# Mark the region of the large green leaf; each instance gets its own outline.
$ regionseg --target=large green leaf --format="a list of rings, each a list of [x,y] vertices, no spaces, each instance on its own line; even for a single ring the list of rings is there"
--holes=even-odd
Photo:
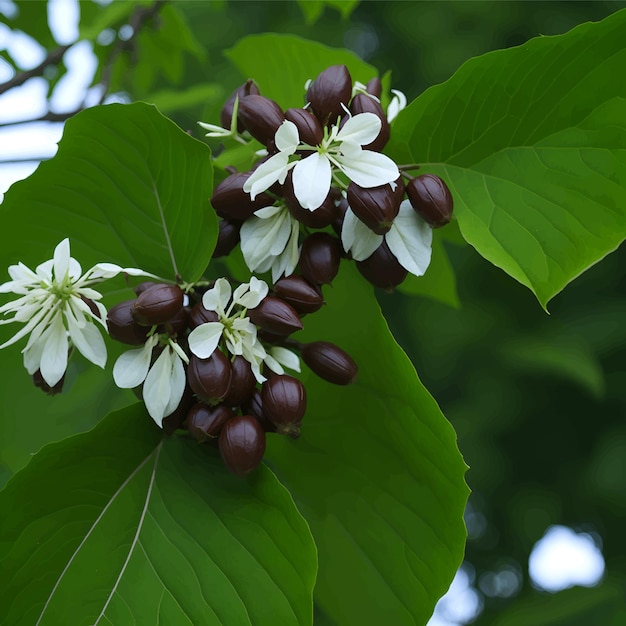
[[[305,92],[304,85],[308,79],[314,79],[318,73],[332,65],[345,64],[349,69],[353,79],[365,83],[373,77],[378,75],[377,69],[366,63],[350,51],[343,49],[334,49],[322,44],[290,35],[270,34],[245,36],[235,46],[225,53],[245,78],[252,77],[259,84],[262,94],[273,99],[283,107],[298,107],[304,104]]]
[[[410,361],[391,336],[370,288],[352,266],[344,264],[332,287],[325,290],[326,308],[305,320],[307,339],[331,340],[349,352],[359,365],[358,382],[350,387],[336,387],[307,372],[302,376],[308,392],[308,407],[301,438],[294,442],[282,438],[271,441],[268,458],[284,483],[289,487],[312,529],[319,550],[320,569],[315,596],[323,612],[338,626],[392,624],[396,626],[425,624],[438,598],[445,592],[462,560],[465,540],[463,513],[468,491],[464,478],[466,467],[457,448],[454,431],[420,381]]]
[[[33,266],[51,257],[55,245],[65,237],[70,237],[73,254],[86,268],[96,262],[111,261],[127,266],[136,266],[172,280],[177,270],[187,282],[195,280],[202,274],[211,256],[217,233],[216,219],[208,204],[212,186],[212,169],[209,150],[206,146],[190,137],[150,105],[138,103],[130,105],[109,105],[85,110],[67,122],[57,155],[41,165],[31,177],[14,185],[7,193],[0,210],[3,226],[1,260],[5,263],[22,261]]]
[[[154,624],[235,625],[256,624],[312,624],[312,593],[316,569],[316,551],[307,525],[295,507],[292,498],[265,466],[245,480],[227,474],[216,450],[184,438],[163,439],[139,404],[109,415],[92,431],[47,447],[0,492],[0,578],[4,581],[0,594],[0,623],[18,625]]]
[[[587,268],[617,248],[626,235],[626,82],[618,79],[626,63],[626,11],[621,11],[598,23],[583,24],[565,35],[533,39],[521,47],[495,52],[467,61],[447,83],[431,88],[404,110],[394,123],[389,153],[399,161],[417,161],[447,180],[454,194],[459,223],[464,236],[484,257],[533,290],[542,305]]]

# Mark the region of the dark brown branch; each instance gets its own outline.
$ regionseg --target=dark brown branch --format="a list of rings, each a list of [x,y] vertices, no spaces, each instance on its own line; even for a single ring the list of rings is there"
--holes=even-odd
[[[0,123],[0,128],[10,127],[25,124],[40,122],[63,122],[72,117],[85,108],[81,106],[80,108],[70,112],[56,113],[49,111],[45,114],[39,117],[30,119],[12,121],[8,122]]]

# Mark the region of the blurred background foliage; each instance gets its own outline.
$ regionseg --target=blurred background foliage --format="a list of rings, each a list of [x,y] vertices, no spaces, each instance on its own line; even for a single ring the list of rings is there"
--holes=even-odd
[[[476,624],[528,625],[626,624],[623,601],[626,554],[623,524],[626,508],[626,251],[623,247],[584,274],[549,304],[550,316],[545,314],[530,292],[478,256],[469,246],[444,240],[455,274],[458,297],[437,297],[437,285],[432,285],[433,298],[400,293],[380,294],[380,300],[395,336],[411,357],[420,376],[458,432],[460,448],[470,468],[467,479],[473,491],[466,518],[469,534],[465,571],[482,608]],[[413,99],[432,84],[446,80],[466,59],[495,49],[518,45],[535,36],[563,33],[583,21],[598,20],[625,6],[625,2],[352,2],[312,0],[305,2],[238,2],[215,0],[207,2],[172,2],[157,9],[150,3],[120,2],[109,6],[82,1],[81,37],[92,40],[100,65],[94,81],[106,85],[101,100],[119,99],[153,101],[183,128],[200,138],[196,121],[217,122],[223,99],[245,78],[234,72],[224,53],[245,35],[265,32],[292,33],[336,47],[348,47],[383,72],[392,71],[392,84]],[[602,549],[607,569],[602,583],[594,589],[547,594],[532,587],[527,570],[530,551],[551,524],[562,524],[591,534]],[[7,25],[25,31],[49,50],[54,47],[41,2],[19,3],[21,14]],[[46,74],[51,93],[64,71],[62,62]],[[2,57],[19,71],[16,62],[4,51]],[[141,18],[143,28],[127,28]]]

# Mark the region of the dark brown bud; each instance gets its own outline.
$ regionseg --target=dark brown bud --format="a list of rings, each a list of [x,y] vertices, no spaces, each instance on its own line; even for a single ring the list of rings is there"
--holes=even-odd
[[[349,207],[349,204],[346,198],[342,195],[336,203],[336,209],[337,213],[331,224],[332,227],[338,237],[341,237],[341,234],[346,211]]]
[[[229,391],[231,382],[232,372],[230,360],[217,348],[208,359],[200,359],[193,354],[190,358],[187,373],[187,377],[190,387],[199,399],[211,405],[217,404],[225,398]]]
[[[276,132],[285,119],[283,111],[275,101],[260,95],[249,95],[239,100],[239,115],[238,119],[242,121],[244,125],[253,137],[263,144],[267,144],[271,140],[273,140]]]
[[[298,130],[300,142],[305,143],[311,146],[317,146],[323,141],[323,129],[318,119],[312,113],[307,110],[299,108],[290,108],[285,111],[285,118],[295,124]]]
[[[182,307],[176,315],[170,320],[161,325],[158,325],[157,332],[162,333],[166,333],[172,337],[181,336],[183,335],[189,326],[189,316],[190,310],[186,307]]]
[[[388,247],[387,242],[383,242],[371,256],[364,260],[356,263],[357,268],[362,275],[373,285],[384,289],[390,289],[402,283],[406,277],[408,272],[397,260]]]
[[[218,237],[215,249],[211,258],[218,258],[226,256],[234,249],[239,242],[240,238],[240,229],[243,222],[235,221],[230,221],[222,218],[219,223],[219,230]]]
[[[358,368],[355,362],[348,354],[333,343],[321,341],[317,341],[305,345],[301,352],[302,359],[313,372],[323,379],[334,384],[341,385],[347,385],[354,382],[358,372]]]
[[[218,215],[225,219],[236,221],[243,221],[251,217],[255,211],[267,206],[270,206],[275,202],[268,194],[262,193],[256,196],[254,201],[251,200],[250,194],[243,190],[243,186],[251,174],[250,172],[232,174],[217,185],[211,198],[211,203]]]
[[[130,345],[136,346],[144,344],[151,327],[142,326],[136,322],[132,315],[132,309],[135,303],[134,299],[119,303],[108,310],[106,322],[109,334],[114,340]]]
[[[204,403],[200,402],[191,407],[187,414],[186,421],[186,425],[189,432],[193,438],[200,442],[205,442],[211,439],[216,439],[225,423],[234,416],[233,412],[228,406],[222,405],[211,407]]]
[[[245,97],[251,95],[259,95],[260,92],[257,86],[252,79],[248,79],[245,83],[233,91],[222,108],[220,115],[220,123],[223,128],[229,129],[231,125],[235,101],[238,96],[240,101]],[[237,132],[242,133],[245,129],[245,128],[238,116],[237,127]]]
[[[400,205],[404,196],[404,186],[400,177],[395,182],[395,191],[390,183],[378,187],[364,188],[353,182],[349,184],[347,195],[348,203],[357,217],[371,229],[375,234],[383,235],[390,230],[394,220],[398,214]]]
[[[94,315],[100,319],[101,319],[101,313],[96,304],[95,301],[82,295],[80,295],[81,300],[88,306],[90,310]]]
[[[304,240],[301,252],[299,264],[301,274],[312,283],[318,285],[330,283],[335,277],[339,269],[341,254],[341,247],[338,239],[326,232],[316,232],[311,234]]]
[[[288,375],[276,375],[264,382],[261,389],[263,411],[274,424],[278,433],[286,434],[295,438],[299,435],[299,429],[306,410],[306,391],[304,385],[297,379]]]
[[[406,191],[411,204],[416,212],[433,228],[442,227],[450,222],[453,211],[453,198],[445,182],[438,176],[430,174],[424,174],[411,179],[406,185]]]
[[[378,77],[373,77],[375,78],[370,79],[366,85],[366,92],[380,99],[382,92],[382,83]]]
[[[268,418],[263,408],[261,392],[257,389],[254,389],[252,393],[246,402],[242,407],[242,413],[246,413],[255,417],[259,422],[265,432],[276,432],[276,427]]]
[[[318,75],[314,81],[309,85],[306,96],[307,101],[311,103],[312,110],[322,125],[333,124],[337,123],[337,118],[344,114],[342,104],[347,107],[350,101],[352,93],[352,79],[346,65],[337,65],[329,67]]]
[[[250,396],[255,388],[256,380],[252,371],[250,363],[241,355],[236,355],[231,364],[232,373],[230,390],[224,401],[224,404],[233,407],[239,406],[245,402]]]
[[[288,335],[303,328],[301,320],[294,308],[286,302],[278,298],[271,296],[266,296],[255,309],[248,309],[248,316],[251,321],[260,328],[272,334],[279,335]]]
[[[177,408],[168,415],[163,418],[162,425],[163,430],[166,435],[171,435],[177,430],[184,427],[183,425],[187,414],[194,401],[193,395],[190,388],[187,385]]]
[[[48,395],[52,396],[61,393],[62,391],[65,379],[65,373],[62,377],[54,386],[51,386],[46,382],[41,374],[41,371],[38,369],[32,376],[32,380],[34,385]]]
[[[139,324],[147,326],[157,325],[168,321],[175,317],[183,306],[184,294],[182,290],[177,285],[157,284],[140,293],[135,301],[131,311],[134,318]]]
[[[277,281],[273,288],[274,294],[292,306],[299,315],[317,312],[324,304],[323,295],[319,287],[313,285],[303,278],[296,275],[291,275],[282,278]]]
[[[145,281],[140,283],[133,288],[133,290],[138,297],[143,291],[145,291],[154,286],[161,284],[153,281]]]
[[[390,127],[385,114],[379,102],[365,94],[357,94],[353,99],[350,108],[351,112],[355,115],[367,112],[372,113],[380,119],[381,123],[381,129],[375,140],[369,144],[362,146],[365,149],[372,150],[380,152],[387,143],[390,137]]]
[[[193,306],[189,314],[189,321],[188,319],[189,328],[193,330],[196,327],[208,322],[217,322],[219,318],[216,312],[207,310],[203,305],[202,302],[199,302]]]
[[[332,223],[337,214],[336,203],[335,205],[336,194],[332,188],[329,193],[321,205],[313,211],[303,208],[298,201],[295,195],[293,185],[292,172],[290,171],[285,181],[283,188],[284,200],[291,214],[303,224],[310,228],[324,228]]]
[[[219,448],[224,463],[230,472],[240,476],[244,476],[256,468],[260,463],[263,457],[266,445],[265,432],[257,420],[252,415],[244,415],[234,417],[226,422],[222,428],[219,437]]]

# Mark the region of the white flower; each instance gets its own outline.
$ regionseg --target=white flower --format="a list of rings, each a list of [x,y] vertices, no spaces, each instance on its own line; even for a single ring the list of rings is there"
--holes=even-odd
[[[241,248],[244,259],[250,271],[264,272],[271,269],[273,283],[283,275],[287,276],[293,273],[298,263],[299,257],[299,223],[283,203],[276,206],[265,207],[255,212],[254,216],[245,221],[240,230]]]
[[[262,383],[265,379],[260,372],[261,364],[268,355],[257,337],[257,328],[245,315],[248,308],[256,308],[270,290],[265,282],[252,277],[249,283],[245,283],[236,288],[233,294],[230,283],[225,278],[219,278],[212,289],[204,293],[202,302],[205,309],[218,313],[219,321],[206,323],[197,327],[189,334],[188,341],[191,352],[199,358],[209,358],[223,338],[227,350],[233,355],[242,355],[250,364],[256,380]]]
[[[60,381],[66,371],[68,360],[68,350],[72,344],[91,362],[101,367],[106,363],[106,349],[102,336],[93,323],[97,322],[106,330],[106,309],[99,301],[103,296],[90,286],[123,272],[136,276],[153,276],[136,268],[123,268],[110,263],[101,263],[94,266],[81,276],[82,269],[78,261],[71,257],[69,240],[66,238],[57,245],[52,259],[39,265],[34,272],[22,263],[10,266],[8,271],[12,280],[0,285],[0,293],[14,293],[21,297],[0,307],[0,314],[14,313],[13,318],[0,320],[0,324],[19,322],[26,324],[13,337],[0,346],[2,349],[31,334],[23,351],[25,368],[31,375],[40,370],[42,377],[51,388]],[[98,314],[93,312],[83,298],[90,300],[96,307]]]
[[[382,243],[384,239],[391,251],[403,267],[416,276],[422,276],[426,271],[431,260],[432,229],[413,209],[409,201],[405,200],[400,205],[399,212],[394,221],[389,232],[383,236],[375,233],[359,219],[349,207],[344,218],[341,236],[343,246],[346,251],[351,253],[354,260],[359,261],[367,259]]]
[[[149,337],[143,347],[125,352],[117,360],[114,366],[113,373],[115,383],[121,388],[134,388],[143,383],[143,398],[148,412],[158,426],[162,428],[163,419],[174,411],[180,403],[183,395],[186,383],[186,377],[183,363],[189,363],[188,358],[180,346],[166,335],[161,336],[155,333]],[[151,359],[153,351],[160,341],[165,344],[162,352],[151,366]]]
[[[405,108],[407,104],[407,99],[404,93],[398,90],[392,89],[390,90],[394,95],[387,109],[387,119],[390,124],[395,118],[401,110]]]
[[[290,121],[284,121],[275,134],[275,143],[279,152],[260,165],[247,180],[243,188],[253,199],[276,182],[283,184],[289,170],[293,167],[293,179],[294,193],[301,206],[309,210],[315,210],[322,204],[329,192],[334,172],[339,170],[361,187],[369,188],[387,184],[397,179],[399,175],[398,167],[391,159],[380,153],[363,149],[362,146],[371,143],[378,135],[381,129],[381,121],[375,114],[367,112],[351,116],[341,129],[337,124],[325,130],[324,139],[317,147],[299,143],[298,128]],[[297,149],[314,150],[313,154],[297,161],[289,161]]]

